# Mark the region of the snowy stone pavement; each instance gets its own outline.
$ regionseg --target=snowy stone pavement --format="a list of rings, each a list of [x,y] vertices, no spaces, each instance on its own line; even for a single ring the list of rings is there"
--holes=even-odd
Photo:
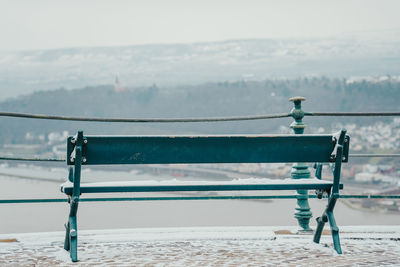
[[[343,255],[337,255],[333,249],[329,232],[325,232],[320,244],[312,244],[312,236],[295,234],[295,227],[213,227],[137,229],[83,231],[79,231],[78,250],[79,262],[72,264],[67,252],[63,250],[64,232],[20,234],[0,234],[0,266],[313,266],[400,266],[400,226],[361,226],[359,227],[341,227],[341,236]]]

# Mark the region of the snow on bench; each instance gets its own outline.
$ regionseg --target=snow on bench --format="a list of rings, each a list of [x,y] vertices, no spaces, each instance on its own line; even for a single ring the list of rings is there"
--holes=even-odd
[[[335,250],[341,254],[338,230],[333,214],[333,210],[339,195],[339,191],[343,186],[340,182],[341,164],[348,161],[349,139],[343,129],[339,134],[327,135],[251,135],[243,136],[237,135],[223,136],[219,135],[213,136],[83,136],[83,132],[78,132],[77,136],[67,138],[67,164],[70,165],[68,181],[61,186],[61,191],[68,195],[70,204],[70,211],[68,221],[66,225],[66,234],[64,248],[69,251],[72,261],[77,261],[77,212],[80,195],[86,193],[162,192],[185,191],[228,191],[251,190],[303,190],[316,189],[319,193],[319,197],[325,191],[328,195],[328,205],[322,216],[317,218],[318,224],[314,237],[314,242],[319,243],[324,224],[329,221],[331,227]],[[155,181],[151,180],[145,181],[104,182],[81,184],[81,167],[87,165],[136,164],[144,164],[235,163],[274,163],[277,162],[287,163],[306,162],[334,163],[333,176],[333,181],[320,180],[320,173],[314,179],[274,179],[258,178],[238,179],[230,181],[191,181],[173,180]]]

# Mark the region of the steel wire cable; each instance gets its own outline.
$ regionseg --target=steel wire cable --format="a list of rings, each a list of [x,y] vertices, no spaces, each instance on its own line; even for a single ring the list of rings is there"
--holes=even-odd
[[[349,154],[349,157],[400,157],[400,154]]]
[[[292,115],[291,113],[287,113],[264,115],[247,116],[227,117],[188,118],[107,118],[85,117],[61,116],[55,115],[33,114],[24,113],[6,112],[0,112],[0,117],[8,117],[27,118],[34,119],[55,120],[76,121],[99,122],[110,122],[133,123],[167,123],[190,122],[214,122],[233,121],[256,120],[269,119],[291,117]]]
[[[56,120],[76,121],[99,122],[110,122],[133,123],[167,123],[190,122],[209,122],[232,121],[257,120],[281,118],[292,117],[292,113],[286,113],[272,114],[248,116],[217,117],[191,118],[107,118],[85,117],[64,116],[58,115],[35,114],[10,112],[0,112],[0,117],[5,117],[28,118],[33,119]],[[373,116],[400,116],[400,112],[305,112],[304,115],[307,116]]]
[[[0,156],[0,160],[5,160],[22,161],[36,161],[53,162],[64,162],[67,160],[60,158],[33,158],[35,157],[30,158],[26,157],[12,157]]]
[[[100,122],[111,122],[134,123],[167,123],[190,122],[214,122],[233,121],[256,120],[292,117],[292,113],[273,114],[249,116],[227,117],[188,118],[106,118],[84,117],[63,116],[39,114],[9,112],[0,112],[0,117],[10,117],[36,119],[53,120],[77,121]],[[305,112],[304,116],[400,116],[400,112]],[[0,160],[32,161],[64,162],[66,161],[65,159],[51,158],[37,158],[15,157],[0,157]],[[400,157],[400,154],[350,154],[349,157]]]
[[[307,116],[357,116],[355,117],[364,116],[400,116],[400,112],[305,112],[304,115]]]

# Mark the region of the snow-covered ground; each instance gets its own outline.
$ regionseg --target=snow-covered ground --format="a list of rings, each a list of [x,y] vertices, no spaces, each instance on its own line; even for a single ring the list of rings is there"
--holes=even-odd
[[[296,227],[231,227],[155,228],[112,230],[79,231],[79,239],[78,254],[80,261],[72,266],[310,266],[400,266],[400,226],[351,226],[341,227],[341,239],[344,255],[338,255],[333,249],[329,231],[325,231],[320,244],[312,244],[312,235],[296,235]],[[49,233],[14,234],[6,234],[0,235],[0,266],[71,266],[69,255],[63,248],[64,232],[51,232]]]

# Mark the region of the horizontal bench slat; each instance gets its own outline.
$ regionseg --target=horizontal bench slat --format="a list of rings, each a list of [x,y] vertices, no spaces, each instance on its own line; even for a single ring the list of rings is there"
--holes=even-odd
[[[163,192],[186,191],[243,191],[266,190],[304,190],[319,189],[326,190],[332,188],[332,182],[314,179],[282,180],[263,179],[265,180],[269,180],[270,182],[244,184],[245,183],[234,183],[225,182],[221,183],[199,182],[197,185],[195,181],[190,181],[185,184],[181,183],[173,183],[157,182],[141,184],[137,182],[129,182],[115,183],[111,182],[107,183],[97,183],[81,184],[80,189],[81,193],[92,193],[133,192]],[[62,190],[65,194],[72,195],[72,184],[68,183],[62,186]],[[343,186],[341,183],[340,187],[342,190]]]
[[[85,160],[84,165],[101,164],[173,164],[178,163],[182,164],[193,163],[250,163],[297,162],[331,162],[330,157],[335,145],[332,141],[332,135],[277,135],[273,136],[259,135],[250,135],[246,136],[85,136],[87,143],[83,147],[83,156]],[[67,150],[68,159],[72,156],[74,146],[69,140]],[[346,162],[348,155],[344,155]],[[68,162],[70,166],[74,162]]]

